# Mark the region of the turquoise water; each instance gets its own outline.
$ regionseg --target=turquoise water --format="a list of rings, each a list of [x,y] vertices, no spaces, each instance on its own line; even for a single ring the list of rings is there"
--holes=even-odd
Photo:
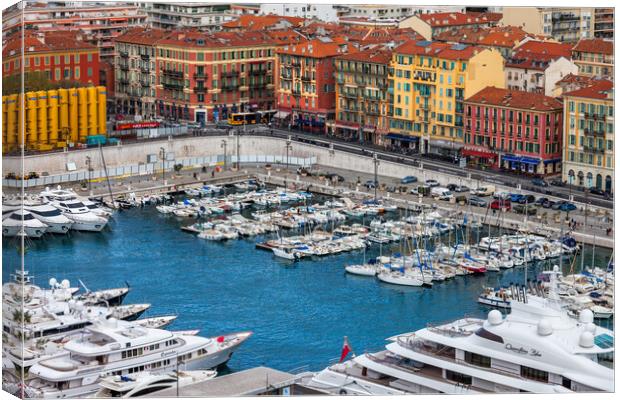
[[[120,211],[111,223],[111,229],[100,233],[73,232],[68,236],[51,236],[31,243],[26,255],[26,267],[42,287],[51,277],[70,280],[74,287],[80,278],[91,290],[121,286],[127,281],[133,288],[124,303],[149,302],[153,307],[144,315],[179,314],[171,329],[200,329],[203,336],[251,329],[255,334],[233,357],[229,364],[231,371],[262,365],[284,370],[306,366],[313,370],[324,368],[331,360],[339,356],[344,335],[348,336],[355,353],[382,349],[388,336],[419,329],[429,322],[440,322],[468,315],[483,316],[489,310],[475,302],[483,286],[523,282],[525,269],[521,268],[478,276],[457,277],[451,281],[435,284],[433,288],[406,288],[384,284],[372,278],[345,275],[343,265],[362,262],[363,252],[351,253],[292,263],[275,259],[271,253],[255,248],[255,240],[239,240],[219,243],[202,240],[178,228],[190,222],[159,214],[153,207]],[[7,280],[11,271],[20,266],[15,240],[3,239],[3,281]],[[595,263],[605,266],[611,250],[597,248]],[[529,266],[528,277],[534,277],[541,266]],[[586,266],[591,264],[591,248],[585,251]],[[379,247],[374,245],[366,257],[378,255]]]

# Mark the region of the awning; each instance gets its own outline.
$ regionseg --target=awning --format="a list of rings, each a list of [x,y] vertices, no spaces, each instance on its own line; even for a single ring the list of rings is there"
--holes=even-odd
[[[561,159],[560,158],[556,158],[556,159],[543,160],[543,163],[546,165],[550,163],[554,163],[561,162]]]
[[[283,119],[289,116],[290,114],[290,112],[283,111],[278,111],[275,115],[274,114],[275,118]]]
[[[419,137],[415,136],[410,136],[392,133],[390,133],[385,136],[388,139],[396,140],[406,142],[419,142]]]
[[[528,157],[521,157],[521,163],[536,165],[538,165],[539,164],[541,160],[539,159]]]
[[[465,156],[473,156],[483,158],[496,158],[497,156],[496,154],[479,150],[465,149],[462,150],[462,155]]]
[[[457,150],[462,148],[463,147],[463,143],[451,142],[453,141],[431,139],[430,142],[430,146],[432,146],[447,149],[452,149]]]
[[[359,126],[355,126],[340,124],[337,123],[333,125],[335,127],[343,129],[347,129],[357,131],[359,130]]]
[[[502,161],[519,162],[521,161],[521,157],[513,155],[507,154],[505,156],[504,154],[501,158]]]

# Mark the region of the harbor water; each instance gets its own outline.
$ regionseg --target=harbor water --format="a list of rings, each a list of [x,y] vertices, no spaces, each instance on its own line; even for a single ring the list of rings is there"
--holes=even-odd
[[[124,286],[126,281],[132,288],[124,303],[151,303],[152,307],[144,316],[175,314],[179,317],[168,329],[200,329],[200,334],[206,336],[251,329],[255,334],[233,357],[228,366],[233,371],[263,365],[287,371],[304,367],[310,370],[322,369],[339,356],[344,336],[348,337],[354,353],[383,349],[386,337],[419,329],[429,323],[441,322],[465,316],[484,316],[489,309],[475,302],[483,287],[524,281],[525,268],[489,272],[482,276],[458,276],[451,280],[435,284],[432,288],[402,287],[385,284],[373,278],[345,275],[343,265],[363,262],[363,251],[292,262],[276,259],[271,252],[254,248],[256,243],[266,237],[222,242],[206,241],[179,229],[191,220],[159,214],[153,206],[120,211],[110,223],[110,228],[100,233],[72,232],[66,236],[48,236],[28,243],[25,265],[38,285],[45,286],[50,278],[69,279],[73,287],[80,285],[78,278],[91,290]],[[14,239],[3,239],[3,282],[21,263]],[[612,250],[596,248],[594,265],[605,267]],[[588,245],[584,251],[585,266],[592,264],[592,248]],[[528,277],[534,279],[544,265],[528,267]],[[366,253],[367,258],[379,255],[379,245],[373,245]],[[581,255],[573,266],[577,272],[581,264]],[[569,271],[569,259],[564,262],[564,270]],[[385,245],[382,254],[390,254]],[[482,236],[489,234],[485,227]]]

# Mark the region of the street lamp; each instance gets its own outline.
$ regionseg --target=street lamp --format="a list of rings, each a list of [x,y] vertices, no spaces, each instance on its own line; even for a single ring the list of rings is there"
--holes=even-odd
[[[162,147],[160,147],[160,153],[162,160],[162,178],[163,184],[165,187],[165,159],[166,153],[164,148]]]
[[[240,129],[237,129],[236,146],[237,151],[236,164],[236,169],[239,170],[240,166]],[[244,122],[244,130],[245,128],[245,120]]]
[[[378,158],[378,154],[376,153],[377,152],[373,153],[374,175],[374,197],[375,203],[377,200],[377,196],[378,176],[378,166],[380,162]]]
[[[225,149],[224,150],[224,170],[226,170],[227,164],[227,142],[226,140],[222,140],[221,143],[221,148]]]
[[[284,182],[285,190],[287,187],[287,179],[289,171],[289,150],[293,150],[291,145],[292,141],[290,134],[287,139],[285,144],[286,152],[286,169]]]
[[[88,170],[88,183],[89,195],[93,196],[92,195],[92,191],[91,182],[92,176],[91,158],[90,156],[86,156],[86,163]]]

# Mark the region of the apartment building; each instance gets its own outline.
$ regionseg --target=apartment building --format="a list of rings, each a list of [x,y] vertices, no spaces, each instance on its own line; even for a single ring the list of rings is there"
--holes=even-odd
[[[551,96],[554,91],[556,83],[569,74],[576,74],[579,70],[578,66],[571,60],[572,44],[525,39],[524,43],[515,49],[510,57],[506,60],[505,67],[506,84],[508,89],[539,93]]]
[[[594,8],[594,37],[601,38],[614,39],[614,8]]]
[[[139,3],[142,11],[148,16],[147,20],[149,25],[154,28],[168,29],[191,28],[201,28],[213,30],[219,30],[221,24],[236,19],[237,15],[232,9],[230,4],[203,3],[193,2],[152,2],[148,1]]]
[[[563,103],[555,98],[542,94],[491,87],[487,87],[465,100],[466,119],[464,147],[462,153],[470,164],[537,175],[552,175],[560,172],[562,164],[561,159],[562,141]]]
[[[81,31],[87,35],[85,39],[100,49],[100,58],[112,61],[114,54],[114,38],[121,35],[128,27],[145,25],[147,16],[138,6],[132,3],[66,2],[58,2],[47,4],[31,2],[24,2],[25,7],[14,7],[7,10],[3,15],[3,34],[14,32],[22,26],[26,29],[35,29],[39,31]]]
[[[564,135],[563,164],[563,180],[572,184],[587,188],[594,187],[612,193],[614,189],[614,106],[613,82],[608,80],[596,80],[592,85],[563,94],[564,106],[564,123],[566,127]]]
[[[449,12],[442,12],[440,13],[434,13],[414,15],[403,20],[399,23],[399,27],[404,28],[412,28],[426,39],[430,40],[434,39],[443,32],[465,27],[474,28],[487,28],[497,25],[502,15],[497,13]]]
[[[362,51],[349,53],[335,58],[336,92],[336,102],[335,121],[333,125],[333,133],[339,137],[364,143],[383,144],[383,137],[389,132],[388,111],[388,70],[392,56],[392,51],[385,49],[370,49]]]
[[[564,7],[504,7],[501,21],[501,25],[509,25],[521,27],[528,32],[537,35],[543,35],[553,37],[555,40],[563,42],[576,42],[580,39],[585,38],[590,38],[594,36],[594,8]]]
[[[271,14],[283,16],[298,17],[302,17],[308,19],[317,19],[326,22],[338,22],[338,13],[336,7],[330,4],[304,3],[264,3],[260,5],[260,14],[267,15]]]
[[[335,114],[335,94],[334,57],[348,53],[347,42],[338,36],[332,39],[326,38],[309,40],[298,43],[286,45],[277,50],[277,77],[278,81],[276,95],[278,112],[277,117],[285,124],[289,124],[305,131],[326,132],[327,120],[334,120]]]
[[[242,15],[235,19],[221,25],[221,29],[228,32],[260,31],[271,30],[288,30],[302,27],[306,19],[299,17],[294,17],[274,15]]]
[[[579,73],[586,76],[607,77],[613,77],[614,71],[614,45],[613,40],[605,39],[582,39],[572,48],[572,59],[579,69]]]
[[[76,81],[84,85],[99,85],[99,49],[93,45],[83,40],[84,34],[76,31],[43,32],[27,31],[22,42],[21,33],[17,32],[8,35],[2,51],[3,60],[2,77],[21,74],[23,61],[24,72],[40,71],[45,73],[48,79],[54,82],[66,80]]]
[[[436,42],[409,41],[394,49],[389,72],[389,92],[392,96],[390,115],[390,132],[386,137],[392,145],[411,149],[416,152],[425,153],[429,152],[456,157],[463,145],[464,132],[463,101],[487,86],[504,87],[503,58],[499,52],[474,46]]]

